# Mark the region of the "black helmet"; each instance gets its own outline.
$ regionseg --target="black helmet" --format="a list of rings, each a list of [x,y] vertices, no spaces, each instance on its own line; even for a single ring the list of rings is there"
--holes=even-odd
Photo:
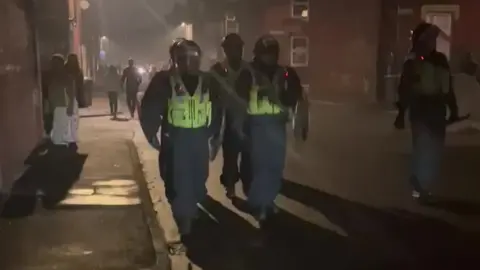
[[[269,53],[273,53],[277,55],[279,54],[280,47],[277,39],[270,35],[265,35],[261,37],[260,37],[255,44],[253,52],[255,56],[258,56],[262,54]]]
[[[222,40],[221,46],[224,48],[228,46],[236,45],[242,47],[244,46],[244,42],[240,36],[241,35],[239,35],[235,33],[230,33],[226,35]]]
[[[433,24],[428,23],[424,22],[422,22],[412,31],[411,38],[412,44],[414,45],[419,42],[422,38],[426,37],[427,38],[432,38],[436,39],[438,36],[442,31],[439,27]]]
[[[198,44],[191,40],[182,39],[176,42],[170,47],[170,51],[171,59],[173,66],[181,72],[197,72],[200,68],[201,50]]]
[[[177,39],[173,40],[172,44],[170,46],[169,50],[170,58],[174,59],[173,58],[173,54],[174,50],[178,47],[178,45],[182,42],[187,40],[184,38],[175,38]]]

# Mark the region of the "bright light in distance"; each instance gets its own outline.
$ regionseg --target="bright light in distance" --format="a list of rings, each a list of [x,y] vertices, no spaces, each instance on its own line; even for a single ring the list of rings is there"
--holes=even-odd
[[[141,67],[140,67],[138,68],[137,69],[139,74],[145,74],[146,72],[145,68]]]
[[[81,2],[80,0],[80,7],[82,10],[86,10],[90,7],[90,3],[86,0],[82,0]]]
[[[301,14],[302,17],[304,18],[308,18],[308,12],[309,14],[308,9],[304,10],[303,10]]]
[[[108,38],[106,36],[102,36],[101,38],[102,40],[106,40]]]
[[[184,23],[183,21],[181,24],[181,27],[185,27],[186,25],[185,21]]]

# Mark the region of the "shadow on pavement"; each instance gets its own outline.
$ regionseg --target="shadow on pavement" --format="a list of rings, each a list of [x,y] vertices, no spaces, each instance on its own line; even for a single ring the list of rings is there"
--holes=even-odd
[[[440,193],[446,195],[437,198],[427,206],[442,209],[460,215],[471,216],[476,215],[480,215],[480,202],[469,201],[463,198],[459,198],[458,194],[470,193],[470,198],[475,197],[480,191],[480,172],[477,161],[480,154],[480,147],[471,145],[469,146],[447,146],[442,169],[442,179],[440,183]],[[452,190],[456,190],[455,194],[452,195]]]
[[[472,216],[476,216],[480,215],[480,204],[472,202],[466,201],[458,200],[447,198],[438,197],[432,202],[427,205],[428,206],[441,209],[460,215]]]
[[[103,117],[110,116],[113,114],[108,113],[104,113],[102,114],[98,114],[84,115],[80,115],[80,118],[88,118]],[[120,111],[118,114],[122,114]]]
[[[35,149],[36,153],[30,156],[28,162],[30,166],[24,173],[15,183],[6,201],[1,213],[1,217],[6,218],[19,218],[31,215],[35,210],[37,200],[37,196],[41,191],[42,197],[42,203],[45,208],[50,208],[54,207],[66,197],[70,189],[79,178],[83,168],[87,155],[79,154],[72,150],[67,148],[51,146],[51,147],[40,149]]]
[[[226,208],[219,203],[210,198],[204,205],[207,211],[215,217],[220,223],[215,222],[206,214],[202,214],[197,221],[192,238],[187,244],[188,251],[187,255],[192,262],[204,270],[244,270],[249,269],[253,270],[276,269],[284,270],[303,269],[354,269],[347,266],[348,262],[342,258],[348,250],[344,237],[304,221],[282,210],[277,216],[267,231],[261,232],[235,213]]]
[[[122,122],[126,122],[130,121],[130,119],[125,117],[124,118],[118,117],[116,118],[111,118],[112,121]]]
[[[458,269],[461,264],[473,269],[480,269],[480,234],[476,233],[463,231],[445,222],[404,211],[396,210],[389,211],[377,209],[343,199],[287,180],[284,184],[282,195],[318,210],[333,223],[341,227],[349,235],[346,239],[349,250],[335,256],[344,260],[357,261],[352,269]],[[319,251],[319,258],[324,255]],[[344,268],[328,268],[332,269],[346,269]]]

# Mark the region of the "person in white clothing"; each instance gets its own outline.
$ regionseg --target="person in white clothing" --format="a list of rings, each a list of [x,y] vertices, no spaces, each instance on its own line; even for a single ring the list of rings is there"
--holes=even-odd
[[[69,78],[73,84],[73,92],[74,97],[72,101],[72,113],[69,117],[68,124],[66,139],[70,147],[75,150],[77,149],[78,135],[79,114],[79,110],[80,104],[84,103],[83,97],[83,93],[84,79],[82,70],[81,70],[77,54],[69,54],[67,60],[65,64],[66,71]]]
[[[74,80],[69,76],[65,67],[63,55],[53,55],[51,62],[51,75],[48,88],[48,99],[49,109],[53,114],[53,126],[50,134],[52,143],[57,146],[70,146],[70,143],[76,143],[76,131],[72,132],[73,128],[77,124],[73,122],[75,112],[78,108],[75,98],[75,91]]]

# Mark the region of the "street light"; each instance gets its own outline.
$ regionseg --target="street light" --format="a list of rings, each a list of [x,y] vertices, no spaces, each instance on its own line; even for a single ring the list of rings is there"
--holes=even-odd
[[[87,10],[90,6],[90,3],[86,0],[81,0],[79,4],[81,9],[83,10]]]

